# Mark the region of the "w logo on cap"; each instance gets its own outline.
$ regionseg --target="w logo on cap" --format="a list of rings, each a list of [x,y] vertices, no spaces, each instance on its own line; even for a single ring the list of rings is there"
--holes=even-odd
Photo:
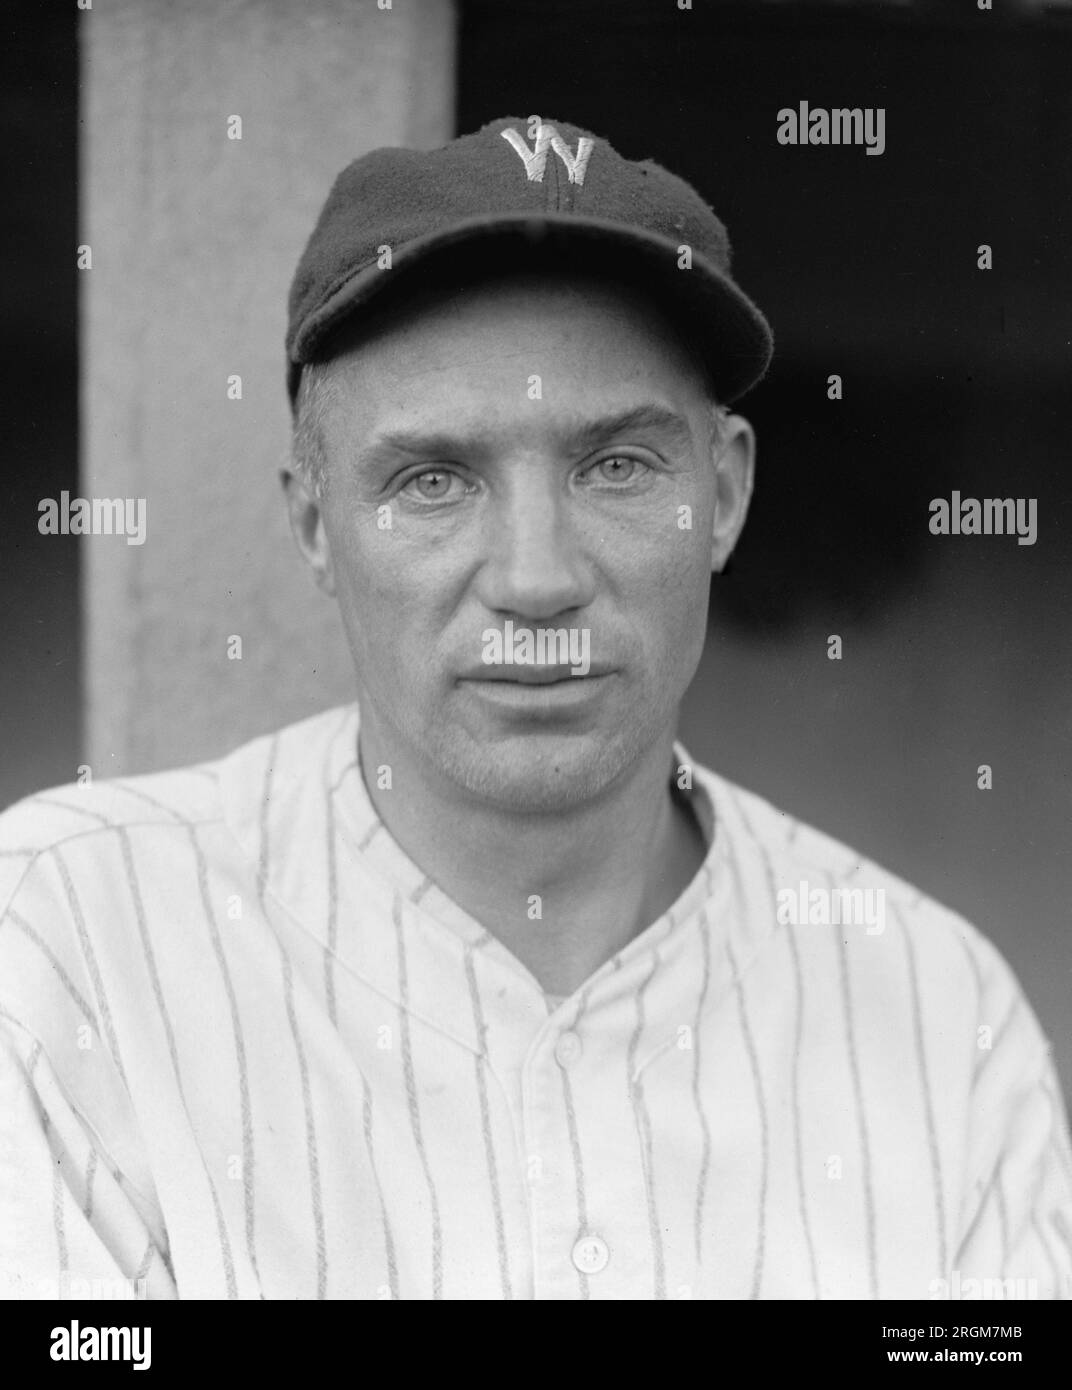
[[[541,124],[537,127],[534,149],[530,151],[523,138],[514,128],[504,129],[501,134],[524,162],[527,180],[539,182],[543,180],[549,149],[553,149],[567,169],[569,182],[582,185],[590,156],[594,147],[594,140],[579,136],[576,154],[573,154],[554,126]]]

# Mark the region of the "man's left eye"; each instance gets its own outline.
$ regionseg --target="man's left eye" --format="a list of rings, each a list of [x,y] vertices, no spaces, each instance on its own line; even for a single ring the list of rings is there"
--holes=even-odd
[[[613,455],[598,461],[588,472],[598,481],[605,481],[613,484],[634,481],[646,466],[639,460],[628,456]]]

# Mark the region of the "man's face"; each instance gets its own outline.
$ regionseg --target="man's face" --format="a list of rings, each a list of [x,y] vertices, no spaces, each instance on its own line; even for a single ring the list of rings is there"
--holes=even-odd
[[[740,511],[722,526],[739,532],[751,480],[751,433],[745,477],[717,483],[711,408],[701,377],[676,336],[644,299],[594,282],[517,278],[496,281],[406,311],[384,332],[335,359],[332,399],[324,424],[326,481],[312,547],[324,586],[336,593],[356,668],[365,744],[380,762],[402,757],[426,776],[498,807],[545,812],[578,804],[610,787],[645,751],[672,735],[679,703],[698,665],[705,634],[716,505]],[[552,629],[573,632],[575,654],[588,642],[588,674],[518,663],[487,665],[488,632],[506,633],[510,621],[515,633]]]

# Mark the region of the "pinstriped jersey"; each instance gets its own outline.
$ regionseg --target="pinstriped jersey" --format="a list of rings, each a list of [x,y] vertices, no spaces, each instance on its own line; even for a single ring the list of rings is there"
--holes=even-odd
[[[511,953],[427,878],[376,817],[357,759],[358,710],[346,706],[254,741],[214,764],[31,796],[0,818],[0,1280],[8,1298],[136,1294],[153,1298],[514,1299],[938,1299],[1001,1281],[1002,1296],[1068,1297],[1072,1267],[1072,1157],[1049,1046],[1006,963],[969,924],[870,862],[702,767],[693,767],[691,799],[709,840],[704,865],[678,900],[565,1000],[550,999]],[[870,892],[884,910],[865,919],[838,910]]]

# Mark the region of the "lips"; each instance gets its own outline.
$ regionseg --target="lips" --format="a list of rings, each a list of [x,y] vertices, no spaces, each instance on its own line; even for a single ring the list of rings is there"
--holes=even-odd
[[[583,674],[574,675],[572,666],[531,666],[529,667],[513,667],[508,671],[494,667],[486,667],[468,674],[463,679],[529,685],[547,685],[565,681],[576,681],[605,673],[592,668]]]
[[[509,666],[491,665],[476,667],[466,671],[460,676],[459,680],[532,685],[547,685],[567,681],[575,683],[582,680],[611,674],[612,667],[592,665],[582,674],[574,675],[574,667],[567,665],[528,665],[514,664]]]
[[[490,678],[484,675],[459,679],[458,686],[471,699],[494,713],[494,718],[517,722],[526,727],[533,721],[542,724],[576,720],[600,706],[609,687],[616,678],[614,671],[591,672],[584,677],[559,674],[563,668],[543,668],[507,675],[499,670]]]

